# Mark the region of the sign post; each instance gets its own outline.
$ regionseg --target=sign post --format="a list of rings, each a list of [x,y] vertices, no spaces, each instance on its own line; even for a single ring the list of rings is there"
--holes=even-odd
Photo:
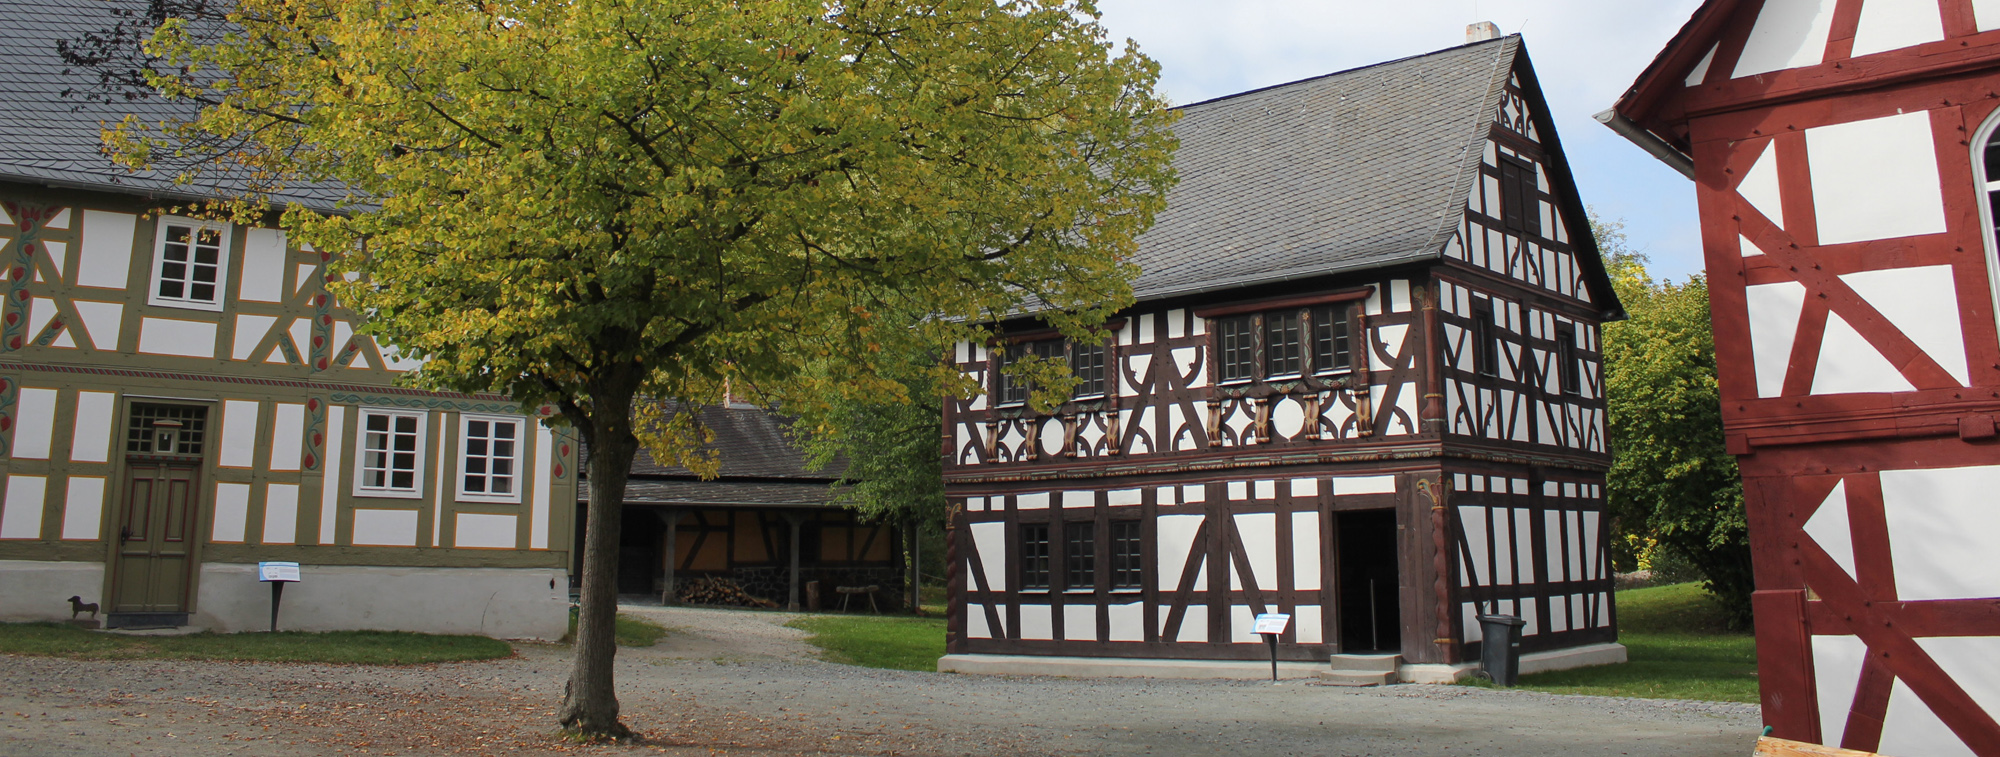
[[[259,581],[271,584],[271,617],[270,630],[275,633],[283,586],[287,583],[301,581],[300,565],[296,562],[259,562],[258,567]]]
[[[1278,681],[1277,658],[1277,645],[1279,636],[1285,632],[1291,616],[1287,614],[1271,613],[1265,613],[1255,616],[1253,631],[1263,636],[1270,651],[1272,678],[1274,683]]]

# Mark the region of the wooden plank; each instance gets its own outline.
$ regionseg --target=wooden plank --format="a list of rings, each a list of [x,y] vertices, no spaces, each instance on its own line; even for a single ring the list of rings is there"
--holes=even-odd
[[[1751,596],[1755,617],[1758,665],[1764,723],[1783,737],[1811,738],[1819,733],[1810,645],[1803,619],[1804,590],[1758,590]]]
[[[1858,751],[1770,737],[1762,737],[1758,741],[1753,752],[1753,757],[1881,757],[1875,753]]]

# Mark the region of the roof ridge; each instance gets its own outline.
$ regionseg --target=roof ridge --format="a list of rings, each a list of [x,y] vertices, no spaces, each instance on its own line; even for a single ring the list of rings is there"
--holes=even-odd
[[[1182,110],[1225,101],[1246,96],[1335,77],[1348,75],[1409,62],[1481,45],[1500,43],[1520,38],[1520,34],[1516,33],[1493,39],[1477,41],[1407,56],[1400,58],[1312,76],[1286,82],[1274,84],[1185,104],[1174,106],[1170,110]]]

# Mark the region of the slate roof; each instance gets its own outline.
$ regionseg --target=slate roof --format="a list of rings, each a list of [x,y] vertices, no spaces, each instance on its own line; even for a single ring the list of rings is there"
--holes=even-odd
[[[828,484],[819,482],[758,482],[671,480],[645,480],[635,479],[629,482],[625,498],[625,504],[796,507],[830,507],[835,494]],[[579,489],[579,499],[588,502],[587,492]]]
[[[706,449],[719,453],[719,478],[705,481],[683,467],[660,464],[642,447],[631,465],[625,501],[629,504],[679,504],[828,506],[834,496],[831,487],[847,466],[845,460],[837,459],[821,470],[808,470],[805,453],[794,445],[789,435],[792,419],[750,405],[708,406],[700,411],[701,420],[716,436]],[[588,479],[588,445],[582,447],[579,467]],[[579,488],[579,498],[588,501],[588,486]]]
[[[243,184],[225,178],[205,174],[200,185],[177,185],[170,174],[155,172],[133,173],[107,159],[99,149],[102,126],[116,123],[129,113],[148,121],[183,118],[193,112],[191,105],[153,98],[110,103],[92,102],[64,91],[84,89],[96,81],[91,74],[66,67],[57,49],[58,41],[74,41],[109,28],[120,19],[113,12],[132,9],[142,14],[149,8],[146,0],[0,0],[0,109],[0,179],[146,195],[184,201],[236,194]],[[334,210],[343,193],[330,186],[296,188],[276,195],[276,200],[296,202],[321,211]]]
[[[1516,35],[1182,106],[1174,132],[1181,142],[1174,161],[1180,179],[1154,226],[1140,238],[1135,296],[1145,300],[1438,258],[1463,212],[1492,118],[1522,44]]]

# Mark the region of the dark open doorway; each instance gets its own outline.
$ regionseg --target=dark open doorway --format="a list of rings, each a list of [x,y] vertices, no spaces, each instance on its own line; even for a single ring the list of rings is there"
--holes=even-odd
[[[1399,651],[1401,640],[1396,516],[1392,509],[1337,513],[1340,633],[1340,648],[1343,653]]]

